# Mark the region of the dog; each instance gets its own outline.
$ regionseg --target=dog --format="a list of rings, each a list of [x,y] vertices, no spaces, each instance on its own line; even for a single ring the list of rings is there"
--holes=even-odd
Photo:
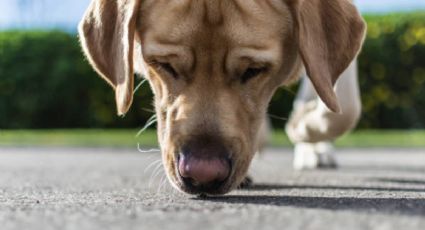
[[[344,104],[339,102],[333,86],[358,54],[365,36],[365,23],[354,5],[348,0],[100,0],[92,0],[79,26],[79,35],[83,49],[90,63],[103,79],[114,88],[118,114],[123,115],[128,111],[132,103],[135,72],[143,75],[148,81],[154,94],[154,104],[158,121],[157,132],[163,162],[167,176],[172,185],[181,191],[189,194],[220,195],[230,192],[243,182],[252,158],[260,147],[261,135],[269,102],[278,88],[296,82],[304,69],[323,105],[315,107],[325,110],[325,119],[309,118],[310,114],[304,105],[296,109],[287,127],[290,138],[297,143],[321,142],[322,136],[337,136],[346,131],[348,125],[341,125],[347,114]],[[334,120],[342,121],[335,126]]]
[[[335,85],[335,91],[340,104],[341,113],[334,113],[328,109],[316,93],[313,85],[305,74],[302,80],[301,86],[294,103],[294,108],[290,118],[287,123],[286,132],[289,138],[295,145],[295,152],[293,164],[295,170],[322,168],[337,168],[337,163],[334,154],[333,141],[356,126],[361,114],[361,102],[357,76],[357,64],[355,60],[341,75]]]

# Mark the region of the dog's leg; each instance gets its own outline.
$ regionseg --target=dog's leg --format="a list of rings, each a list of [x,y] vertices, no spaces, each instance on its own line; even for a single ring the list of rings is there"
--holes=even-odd
[[[299,170],[308,169],[312,169],[317,168],[319,164],[319,160],[318,155],[315,151],[313,143],[298,143],[295,145],[294,152],[294,156],[293,165],[294,169]]]
[[[360,95],[358,86],[356,64],[354,61],[350,66],[342,75],[336,84],[335,88],[340,104],[342,112],[338,114],[331,112],[318,97],[315,92],[314,88],[308,78],[304,78],[302,84],[301,88],[294,105],[294,110],[286,127],[287,133],[290,139],[295,145],[295,149],[294,168],[299,169],[326,167],[336,167],[336,161],[333,155],[333,150],[332,141],[350,130],[357,124],[361,111]]]
[[[246,176],[245,178],[238,187],[240,189],[249,189],[249,186],[250,188],[253,184],[253,181],[251,177],[250,176]]]
[[[294,156],[293,165],[294,169],[299,170],[309,169],[324,168],[329,168],[329,169],[337,167],[337,162],[334,153],[334,148],[332,142],[320,142],[316,143],[296,143],[294,150]]]

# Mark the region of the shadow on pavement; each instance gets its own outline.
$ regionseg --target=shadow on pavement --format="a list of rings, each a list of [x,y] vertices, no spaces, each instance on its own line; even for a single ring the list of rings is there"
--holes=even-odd
[[[421,185],[425,186],[425,180],[412,179],[398,178],[374,178],[373,181],[389,183],[406,184],[417,185]],[[424,191],[425,193],[425,189],[421,191]]]
[[[243,189],[247,190],[256,191],[279,190],[302,189],[328,190],[356,190],[365,191],[370,190],[368,191],[402,192],[424,192],[425,194],[425,189],[421,188],[404,188],[400,187],[382,186],[348,186],[318,185],[294,185],[272,184],[255,184],[249,187]]]
[[[235,196],[229,195],[231,196],[207,198],[208,201],[235,204],[252,204],[261,205],[282,206],[317,209],[332,210],[345,210],[360,211],[376,213],[383,213],[400,215],[419,216],[425,215],[425,199],[393,198],[367,198],[345,197],[337,198],[339,197],[315,197],[267,195],[245,195]]]
[[[425,167],[421,166],[408,166],[408,167],[393,165],[346,165],[344,166],[339,167],[345,171],[389,171],[393,172],[395,171],[399,172],[420,173],[425,173]]]

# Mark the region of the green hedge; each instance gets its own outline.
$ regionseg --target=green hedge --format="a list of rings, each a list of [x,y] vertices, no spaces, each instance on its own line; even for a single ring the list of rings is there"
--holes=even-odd
[[[136,93],[133,109],[123,118],[116,116],[113,92],[94,72],[83,58],[76,36],[68,33],[57,31],[0,31],[0,128],[48,128],[141,127],[152,114],[152,96],[147,83]],[[425,128],[425,13],[419,13],[366,16],[369,26],[367,39],[359,60],[360,82],[364,107],[364,113],[359,128]],[[272,119],[277,127],[283,127],[286,118],[289,114],[296,91],[295,87],[279,90],[271,102],[270,114],[283,118]]]
[[[420,12],[409,14],[395,14],[380,16],[365,16],[368,23],[368,33],[366,41],[359,59],[359,63],[360,85],[362,93],[362,98],[364,110],[363,117],[360,124],[360,128],[425,128],[425,12]]]
[[[60,128],[83,127],[136,127],[141,124],[151,115],[141,109],[141,105],[149,108],[151,97],[148,90],[139,90],[134,103],[140,106],[134,108],[124,119],[116,116],[113,92],[109,86],[95,74],[83,56],[76,36],[58,31],[34,31],[28,32],[14,31],[0,32],[0,128]]]

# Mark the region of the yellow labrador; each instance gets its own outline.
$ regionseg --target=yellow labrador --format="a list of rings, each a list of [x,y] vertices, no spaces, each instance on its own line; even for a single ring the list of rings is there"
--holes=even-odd
[[[118,114],[125,114],[132,104],[134,72],[142,73],[148,80],[155,95],[155,106],[158,119],[158,137],[166,172],[171,183],[179,190],[192,194],[224,194],[235,188],[243,181],[253,156],[259,148],[259,130],[265,118],[268,104],[278,87],[289,84],[297,79],[303,66],[322,101],[332,111],[338,114],[342,111],[333,88],[338,78],[359,52],[364,36],[365,24],[355,7],[347,0],[93,0],[90,5],[80,25],[79,32],[83,48],[90,62],[97,71],[115,90]]]

